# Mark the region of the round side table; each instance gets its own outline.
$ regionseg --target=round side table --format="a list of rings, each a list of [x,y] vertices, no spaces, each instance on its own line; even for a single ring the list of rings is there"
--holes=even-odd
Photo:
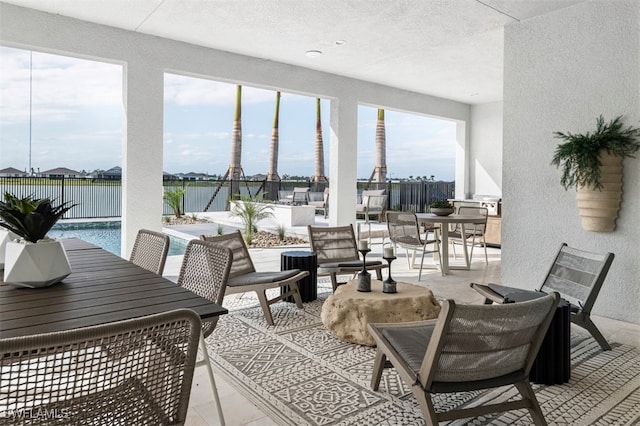
[[[308,271],[309,275],[298,282],[300,294],[303,302],[309,302],[317,299],[317,254],[307,251],[287,251],[281,253],[281,271],[294,269],[298,269],[302,271]],[[288,291],[290,287],[286,286],[281,289],[281,294]],[[288,302],[295,302],[291,296],[283,299]]]

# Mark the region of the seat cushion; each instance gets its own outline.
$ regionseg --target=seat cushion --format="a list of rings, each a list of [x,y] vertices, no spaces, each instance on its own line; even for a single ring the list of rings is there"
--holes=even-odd
[[[318,267],[321,268],[333,269],[346,268],[362,268],[362,261],[355,260],[353,261],[331,262],[319,264]],[[380,261],[371,260],[373,261],[366,261],[366,266],[370,267],[380,266],[384,264]]]
[[[390,344],[401,356],[412,371],[417,375],[419,371],[431,337],[434,327],[433,325],[420,326],[403,328],[382,328],[382,334],[388,340]]]
[[[268,272],[253,272],[237,276],[229,279],[227,283],[228,287],[234,287],[247,285],[264,284],[272,283],[288,279],[300,273],[300,269],[291,269],[293,270]]]

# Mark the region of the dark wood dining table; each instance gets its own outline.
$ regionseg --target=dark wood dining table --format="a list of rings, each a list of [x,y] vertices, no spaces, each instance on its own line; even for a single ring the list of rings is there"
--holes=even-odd
[[[183,308],[193,309],[205,321],[228,312],[225,308],[199,296],[175,283],[96,246],[78,239],[61,239],[73,272],[61,282],[46,288],[19,288],[2,282],[2,274],[0,274],[0,338],[6,338],[58,331],[107,323]]]

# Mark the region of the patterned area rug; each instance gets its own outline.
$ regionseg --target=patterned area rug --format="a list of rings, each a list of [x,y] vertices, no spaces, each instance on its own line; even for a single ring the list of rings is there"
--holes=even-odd
[[[268,326],[252,293],[241,298],[229,297],[224,300],[231,313],[220,318],[216,330],[207,340],[210,356],[230,382],[280,425],[425,425],[420,409],[406,384],[402,382],[393,369],[386,369],[378,392],[372,391],[369,386],[375,349],[343,342],[334,337],[321,323],[320,314],[322,303],[330,293],[330,284],[319,284],[318,300],[305,304],[304,310],[298,310],[293,303],[281,302],[271,306],[276,326]],[[573,331],[572,336],[572,370],[570,383],[555,386],[533,385],[548,424],[597,425],[627,425],[640,423],[640,351],[633,347],[615,344],[612,351],[603,352],[593,338]],[[464,407],[512,398],[517,394],[514,387],[510,386],[487,391],[440,395],[435,400],[437,410]],[[453,425],[528,425],[533,422],[525,409],[489,416],[446,423]]]

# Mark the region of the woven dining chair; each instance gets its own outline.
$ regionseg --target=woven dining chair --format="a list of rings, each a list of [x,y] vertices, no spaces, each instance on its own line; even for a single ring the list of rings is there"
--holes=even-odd
[[[418,280],[420,280],[424,262],[425,254],[429,253],[433,253],[437,254],[440,270],[443,271],[438,238],[436,228],[430,228],[433,232],[433,239],[428,237],[429,232],[423,237],[420,232],[420,228],[415,213],[407,212],[394,212],[386,212],[387,226],[390,240],[394,245],[394,247],[400,247],[405,249],[409,267],[414,268],[416,267],[415,261],[417,252],[421,252],[421,257]],[[427,245],[433,245],[433,250],[427,250]],[[409,256],[409,250],[413,252],[410,260]]]
[[[266,321],[268,325],[274,325],[273,317],[269,306],[288,297],[293,297],[297,307],[303,309],[302,299],[298,287],[298,281],[309,275],[309,272],[297,269],[278,271],[257,272],[241,232],[239,230],[228,234],[218,235],[201,235],[200,239],[230,248],[233,254],[231,268],[225,291],[225,295],[250,292],[256,293]],[[280,294],[269,298],[266,292],[271,289],[281,289]]]
[[[558,292],[527,302],[499,305],[458,305],[452,300],[443,301],[439,317],[435,320],[405,323],[369,324],[368,329],[377,346],[371,381],[371,388],[377,392],[384,368],[394,367],[401,378],[410,388],[417,400],[427,425],[436,425],[440,422],[462,418],[482,416],[491,413],[527,408],[536,425],[547,425],[529,381],[529,374],[559,301]],[[520,399],[511,398],[507,401],[453,410],[437,411],[432,399],[434,394],[442,393],[467,392],[500,387],[513,384],[521,395]]]
[[[187,245],[178,278],[177,284],[210,301],[222,306],[232,261],[232,253],[230,249],[213,243],[201,240],[191,240]],[[200,337],[200,348],[203,359],[196,363],[196,367],[206,366],[220,425],[225,425],[224,418],[205,340],[215,329],[219,316],[203,321]]]
[[[485,262],[488,266],[488,257],[485,237],[488,213],[488,209],[485,207],[461,206],[458,210],[458,214],[462,216],[483,216],[485,220],[471,224],[465,224],[459,223],[455,225],[454,229],[449,231],[449,241],[452,246],[454,257],[456,257],[455,245],[460,245],[470,243],[470,248],[468,262],[470,263],[472,259],[474,247],[478,246],[484,248]]]
[[[193,310],[181,309],[163,313],[95,326],[0,340],[0,425],[58,424],[127,426],[132,425],[178,425],[185,424],[196,358],[201,324],[199,316]],[[119,350],[119,357],[113,358],[105,355],[101,348],[108,344],[111,350]]]
[[[135,264],[159,275],[163,274],[165,264],[170,243],[169,237],[162,233],[144,229],[140,229],[137,234],[129,260]]]

